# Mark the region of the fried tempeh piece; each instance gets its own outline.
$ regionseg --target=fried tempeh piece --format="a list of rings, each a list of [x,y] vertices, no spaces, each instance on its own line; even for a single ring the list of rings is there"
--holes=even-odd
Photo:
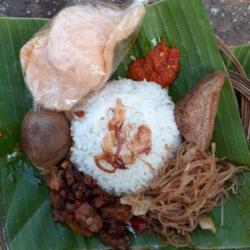
[[[177,104],[175,110],[175,116],[177,124],[180,130],[182,135],[188,142],[192,142],[199,146],[200,150],[206,150],[211,142],[215,121],[218,105],[221,90],[224,83],[225,73],[218,71],[212,73],[207,75],[194,86]]]

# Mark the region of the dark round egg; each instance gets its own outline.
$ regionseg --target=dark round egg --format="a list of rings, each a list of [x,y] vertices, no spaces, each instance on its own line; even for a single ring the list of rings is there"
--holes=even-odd
[[[23,121],[21,135],[21,141],[23,149],[26,154],[33,164],[38,167],[42,167],[51,166],[57,163],[61,160],[68,154],[71,144],[70,127],[68,122],[64,114],[65,113],[53,111],[29,111],[26,115]]]

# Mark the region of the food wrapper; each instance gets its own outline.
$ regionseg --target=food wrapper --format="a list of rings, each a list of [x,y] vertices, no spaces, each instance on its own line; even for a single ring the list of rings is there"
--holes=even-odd
[[[84,1],[79,4],[67,7],[51,20],[49,24],[34,36],[30,41],[25,44],[20,53],[20,58],[26,84],[33,95],[34,101],[44,108],[61,111],[66,111],[70,110],[80,101],[88,95],[102,88],[123,59],[135,40],[137,34],[145,12],[144,4],[136,2],[122,8],[104,2],[96,1]]]

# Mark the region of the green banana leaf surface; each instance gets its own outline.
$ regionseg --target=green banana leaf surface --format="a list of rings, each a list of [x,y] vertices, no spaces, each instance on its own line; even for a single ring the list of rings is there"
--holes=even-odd
[[[243,67],[248,77],[249,80],[250,78],[250,45],[243,45],[241,46],[235,46],[231,48],[232,51]],[[233,69],[233,65],[231,61],[225,57],[223,57],[225,64],[228,69]]]
[[[19,49],[49,20],[43,19],[25,19],[0,17],[0,219],[6,244],[10,250],[48,250],[107,249],[97,237],[85,238],[75,234],[64,225],[54,223],[48,198],[48,191],[40,174],[33,168],[24,154],[19,150],[20,136],[20,128],[24,115],[31,108],[33,98],[25,86],[19,60]],[[134,46],[112,78],[125,77],[132,56],[138,57],[144,56],[153,46],[156,41],[160,42],[161,38],[165,37],[169,45],[175,46],[181,49],[181,70],[177,80],[170,89],[170,94],[175,102],[179,99],[200,79],[207,73],[218,69],[225,71],[225,64],[218,50],[210,24],[201,0],[165,0],[149,6],[138,38]],[[217,227],[217,233],[214,235],[207,231],[196,230],[192,236],[195,247],[208,249],[223,248],[250,248],[250,175],[246,174],[241,192],[241,200],[232,197],[224,204],[223,209],[217,208],[210,214]],[[250,154],[238,110],[236,99],[229,81],[227,79],[221,95],[213,139],[217,143],[217,156],[224,156],[233,162],[240,165],[250,165]],[[162,247],[166,249],[175,249],[171,247],[166,248],[161,238],[153,233],[149,233],[135,237],[132,248],[151,248]],[[246,70],[250,75],[250,47],[233,48]],[[224,222],[221,221],[221,212],[224,212]],[[226,62],[229,68],[230,63]]]

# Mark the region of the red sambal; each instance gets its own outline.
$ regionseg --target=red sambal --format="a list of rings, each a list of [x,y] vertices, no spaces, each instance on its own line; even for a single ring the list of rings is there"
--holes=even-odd
[[[168,48],[165,43],[165,39],[162,39],[162,42],[156,46],[150,51],[147,54],[146,59],[138,58],[130,65],[128,75],[130,79],[137,81],[141,81],[146,79],[148,81],[153,81],[159,84],[163,87],[167,87],[171,85],[177,77],[180,67],[180,50],[177,48]]]

